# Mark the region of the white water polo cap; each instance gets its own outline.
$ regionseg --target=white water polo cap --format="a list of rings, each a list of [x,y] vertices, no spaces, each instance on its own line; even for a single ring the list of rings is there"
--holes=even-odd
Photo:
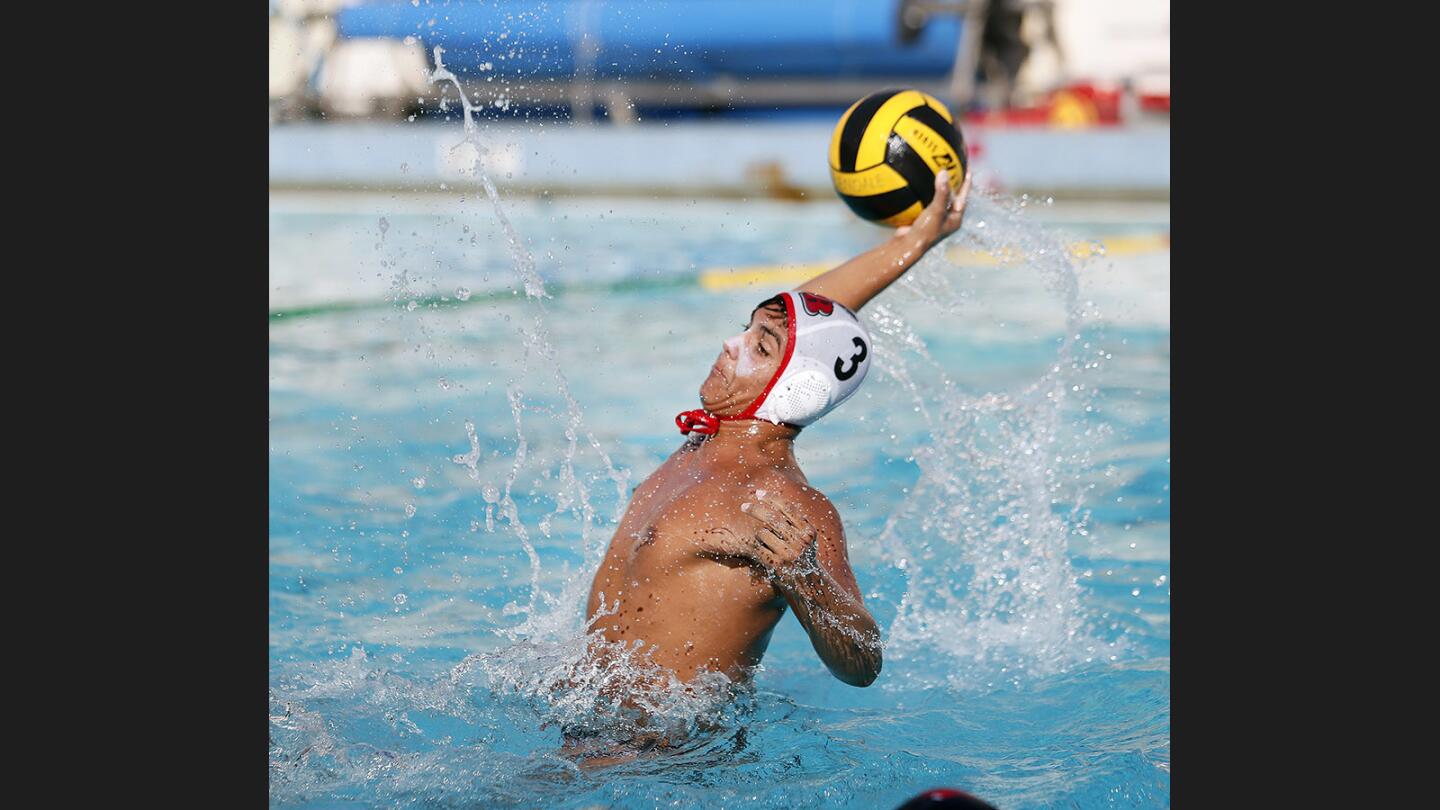
[[[775,377],[747,411],[753,411],[754,418],[800,426],[810,425],[853,395],[865,378],[871,363],[870,336],[856,315],[846,307],[828,298],[808,292],[785,292],[777,296],[787,310],[789,335],[785,353]]]
[[[853,395],[865,378],[871,363],[870,336],[855,314],[843,305],[818,294],[788,291],[763,302],[760,307],[777,300],[786,310],[788,336],[784,354],[776,372],[760,395],[741,413],[730,416],[716,416],[702,410],[688,411],[676,417],[682,433],[696,432],[712,435],[718,429],[718,421],[757,419],[799,427],[811,424]]]

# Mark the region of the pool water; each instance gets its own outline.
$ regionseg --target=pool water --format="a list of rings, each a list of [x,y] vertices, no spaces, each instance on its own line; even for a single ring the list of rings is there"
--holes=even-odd
[[[793,617],[781,620],[752,690],[725,706],[678,751],[598,770],[580,770],[559,754],[560,724],[584,710],[554,686],[583,636],[583,596],[630,491],[682,442],[672,418],[698,403],[696,391],[719,348],[759,300],[794,283],[702,284],[731,268],[838,261],[874,245],[883,233],[836,204],[727,200],[513,199],[503,207],[521,244],[512,244],[483,194],[272,194],[270,204],[270,802],[285,807],[892,807],[926,787],[958,786],[1003,807],[1156,807],[1169,805],[1169,268],[1168,219],[1168,205],[1058,204],[995,197],[974,199],[964,229],[861,312],[874,337],[877,364],[858,395],[799,437],[795,451],[809,478],[841,511],[859,585],[886,638],[884,671],[872,687],[856,690],[829,676]],[[1152,248],[1094,252],[1106,240]],[[1086,260],[1066,252],[1075,243],[1092,247]]]

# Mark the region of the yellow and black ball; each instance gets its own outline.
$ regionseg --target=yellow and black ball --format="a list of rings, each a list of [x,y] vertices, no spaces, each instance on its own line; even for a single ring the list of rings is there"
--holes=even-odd
[[[854,104],[841,117],[831,138],[829,158],[832,180],[841,199],[861,218],[898,228],[912,223],[933,199],[935,178],[939,171],[948,168],[950,189],[957,192],[969,167],[964,142],[949,110],[936,98],[914,89],[891,89],[873,93]]]

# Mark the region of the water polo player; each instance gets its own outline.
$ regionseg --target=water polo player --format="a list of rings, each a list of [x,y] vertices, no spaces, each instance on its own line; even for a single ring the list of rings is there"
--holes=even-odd
[[[586,608],[597,632],[610,642],[642,642],[654,661],[688,683],[704,670],[722,673],[737,681],[748,678],[788,605],[806,630],[816,652],[836,678],[855,686],[871,685],[882,669],[880,630],[866,608],[849,562],[842,520],[827,497],[809,485],[793,454],[793,441],[803,428],[836,408],[858,389],[874,359],[870,338],[855,313],[961,225],[970,178],[953,195],[943,171],[936,177],[935,196],[917,220],[881,245],[803,284],[759,303],[741,333],[728,338],[699,390],[701,407],[676,417],[685,442],[637,487],[596,574]]]

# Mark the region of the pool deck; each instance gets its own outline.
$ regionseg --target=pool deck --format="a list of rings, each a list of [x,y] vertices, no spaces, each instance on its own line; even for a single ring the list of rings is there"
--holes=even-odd
[[[758,196],[797,200],[833,195],[826,160],[832,124],[825,122],[750,123],[730,122],[657,123],[626,126],[540,123],[479,125],[488,150],[482,164],[499,188],[510,193],[597,194],[664,196]],[[1169,126],[1163,125],[1075,129],[964,127],[964,133],[979,184],[1010,193],[1046,194],[1071,198],[1169,200]],[[269,184],[272,189],[454,190],[478,185],[460,170],[468,164],[459,123],[331,122],[276,124],[269,129]]]

